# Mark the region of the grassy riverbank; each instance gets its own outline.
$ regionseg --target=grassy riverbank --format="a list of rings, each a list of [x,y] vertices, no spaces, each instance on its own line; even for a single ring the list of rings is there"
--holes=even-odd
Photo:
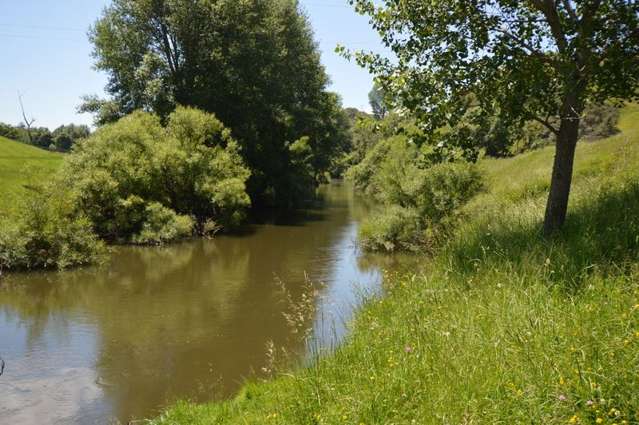
[[[11,214],[19,202],[29,191],[28,187],[34,184],[42,183],[55,173],[61,164],[63,158],[62,154],[48,151],[2,137],[0,137],[0,216]]]
[[[466,218],[448,243],[420,275],[388,275],[386,297],[368,303],[359,314],[349,341],[328,357],[271,381],[250,383],[233,401],[203,405],[180,403],[155,420],[155,424],[280,423],[300,424],[523,423],[639,423],[639,245],[639,107],[625,108],[620,122],[621,134],[602,141],[580,144],[577,155],[576,176],[566,232],[550,242],[539,235],[553,151],[549,148],[505,160],[488,160],[481,163],[488,180],[488,189],[465,207]]]

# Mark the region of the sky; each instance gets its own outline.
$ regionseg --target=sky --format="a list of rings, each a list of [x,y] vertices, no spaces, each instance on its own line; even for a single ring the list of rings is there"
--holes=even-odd
[[[78,114],[76,110],[82,95],[91,94],[104,95],[106,75],[93,69],[92,49],[86,34],[89,27],[99,16],[111,0],[0,0],[0,122],[16,124],[23,121],[18,100],[21,94],[28,118],[35,118],[35,126],[55,127],[67,123],[91,124],[93,118],[88,114]],[[369,111],[368,94],[372,85],[372,77],[364,70],[333,52],[338,43],[350,48],[384,52],[378,37],[368,23],[368,18],[356,14],[346,0],[299,0],[309,17],[321,50],[322,60],[332,81],[329,89],[342,95],[343,105]]]

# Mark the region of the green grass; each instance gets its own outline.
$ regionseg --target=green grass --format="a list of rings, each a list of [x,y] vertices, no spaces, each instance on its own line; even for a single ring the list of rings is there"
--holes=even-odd
[[[50,152],[25,144],[0,137],[0,217],[11,215],[22,198],[28,194],[30,185],[44,182],[55,173],[62,161],[63,155],[58,153]]]
[[[152,422],[156,424],[502,424],[524,423],[639,424],[639,138],[639,107],[631,106],[622,111],[621,134],[598,142],[579,144],[569,218],[564,232],[550,241],[539,234],[553,152],[548,148],[505,160],[487,160],[482,163],[489,187],[464,208],[464,218],[447,244],[433,259],[424,259],[426,270],[418,275],[387,275],[385,298],[368,302],[357,317],[349,340],[331,355],[270,381],[251,382],[233,401],[200,405],[181,402]]]

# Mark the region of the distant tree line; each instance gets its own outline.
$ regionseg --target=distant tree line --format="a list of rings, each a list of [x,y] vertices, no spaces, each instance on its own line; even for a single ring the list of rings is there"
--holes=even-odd
[[[77,124],[61,125],[52,131],[45,127],[32,127],[29,129],[22,123],[17,126],[13,126],[5,123],[0,123],[0,136],[36,146],[43,149],[62,152],[68,152],[77,141],[87,138],[92,133],[87,125],[75,125]]]

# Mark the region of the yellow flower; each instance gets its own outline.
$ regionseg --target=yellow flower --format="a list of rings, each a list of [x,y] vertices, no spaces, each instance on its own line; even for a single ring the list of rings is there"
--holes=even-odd
[[[576,415],[574,415],[570,418],[569,423],[571,424],[575,424],[579,421],[579,417]]]
[[[599,424],[603,423],[603,419],[601,418],[597,418],[596,421],[597,424]]]

